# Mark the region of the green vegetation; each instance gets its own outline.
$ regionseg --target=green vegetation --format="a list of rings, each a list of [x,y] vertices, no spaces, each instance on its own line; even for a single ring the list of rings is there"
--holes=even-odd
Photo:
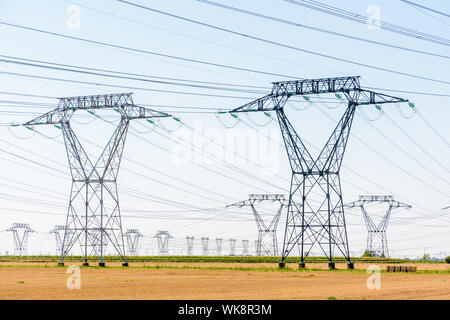
[[[137,262],[153,262],[196,263],[277,263],[280,261],[280,257],[268,256],[259,257],[261,256],[130,256],[126,258],[130,263]],[[55,263],[59,262],[60,258],[59,256],[0,256],[0,262],[26,262]],[[351,259],[356,263],[404,263],[406,260],[400,259],[373,257],[356,257]],[[305,260],[306,263],[326,263],[329,261],[324,257],[307,257]],[[67,263],[72,262],[81,262],[85,259],[81,256],[67,256],[64,261]],[[106,263],[111,262],[122,262],[121,258],[118,256],[107,256],[103,258]],[[297,257],[291,256],[286,259],[286,263],[298,263],[300,259]],[[335,257],[334,260],[337,263],[344,263],[347,261],[342,257]],[[88,259],[91,262],[97,262],[98,258],[93,256]]]
[[[326,299],[328,300],[337,300],[337,298],[333,296],[331,296]]]
[[[362,256],[363,257],[378,257],[377,255],[372,252],[368,250],[365,250]],[[386,256],[383,255],[379,256],[379,258],[386,258],[384,257]]]
[[[450,256],[448,256],[445,258],[445,262],[450,264]]]

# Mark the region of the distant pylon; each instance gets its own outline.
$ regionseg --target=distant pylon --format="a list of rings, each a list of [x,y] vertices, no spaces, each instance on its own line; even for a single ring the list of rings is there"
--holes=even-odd
[[[222,245],[223,239],[221,238],[216,238],[216,254],[217,256],[221,256],[222,254]]]
[[[66,227],[62,225],[57,225],[48,233],[56,235],[55,236],[56,246],[56,255],[62,255],[63,239],[66,229]],[[71,232],[73,231],[68,231]]]
[[[234,256],[235,255],[235,251],[236,239],[229,239],[229,246],[230,244],[229,250],[230,248],[229,254],[230,256]]]
[[[143,237],[143,236],[139,231],[138,229],[129,229],[124,233],[125,239],[126,237],[127,249],[128,255],[135,256],[137,256],[139,252],[139,238]]]
[[[257,240],[254,241],[255,249],[255,255],[258,256],[259,256],[258,251],[260,247],[259,241]]]
[[[169,233],[168,231],[158,231],[154,237],[155,238],[157,238],[158,242],[158,255],[167,255],[168,253],[169,238],[173,238]]]
[[[187,255],[192,255],[193,253],[194,238],[192,235],[191,237],[187,236],[186,237],[187,251]]]
[[[248,245],[249,247],[249,240],[242,240],[243,249],[242,252],[242,256],[249,256]]]
[[[28,243],[28,237],[29,233],[31,233],[36,232],[28,225],[30,224],[17,223],[13,223],[12,227],[11,227],[5,231],[12,232],[13,232],[14,246],[14,254],[20,256],[22,256],[27,255]]]
[[[209,255],[209,238],[205,237],[203,237],[201,238],[202,244],[202,255],[207,256]]]
[[[251,207],[258,230],[258,240],[256,250],[256,256],[278,256],[278,251],[277,228],[282,210],[287,204],[284,195],[276,194],[250,194],[248,200],[240,201],[228,206],[242,207],[247,206]],[[255,202],[267,201],[277,202],[281,205],[273,217],[269,225],[265,223],[261,216],[257,211],[255,207]],[[263,241],[268,238],[269,241]]]
[[[366,226],[368,230],[368,234],[366,247],[366,251],[370,253],[371,256],[385,257],[389,257],[387,237],[386,231],[391,213],[393,209],[402,208],[411,208],[411,206],[394,200],[393,196],[374,196],[359,196],[359,200],[344,205],[344,207],[349,208],[360,207],[364,217]],[[388,203],[388,208],[378,225],[373,222],[365,208],[365,204],[374,203]]]

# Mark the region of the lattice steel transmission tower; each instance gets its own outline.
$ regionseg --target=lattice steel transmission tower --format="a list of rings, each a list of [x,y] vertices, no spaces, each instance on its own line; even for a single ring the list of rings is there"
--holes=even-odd
[[[361,195],[358,200],[344,205],[344,207],[349,208],[360,207],[364,217],[365,222],[368,232],[366,248],[366,252],[370,253],[371,256],[384,257],[389,257],[388,245],[386,232],[391,213],[394,209],[403,208],[409,209],[411,206],[394,200],[393,196],[378,196],[374,195],[366,196]],[[378,224],[375,224],[364,206],[372,203],[384,203],[388,205],[388,208]]]
[[[249,245],[249,240],[242,240],[242,244],[243,248],[242,252],[242,256],[249,256],[249,247],[248,249]]]
[[[30,224],[18,223],[13,223],[13,224],[9,229],[5,230],[13,233],[14,249],[14,255],[22,256],[27,255],[28,245],[28,237],[30,233],[34,233],[35,231],[28,225]]]
[[[62,266],[65,257],[78,240],[84,255],[84,265],[88,265],[88,256],[93,254],[98,256],[100,266],[105,266],[103,259],[107,243],[112,244],[116,252],[122,257],[124,267],[128,265],[125,253],[117,187],[117,178],[130,121],[136,119],[149,119],[159,117],[168,117],[168,114],[141,107],[134,104],[130,93],[61,98],[57,108],[38,117],[24,124],[25,126],[48,125],[54,125],[62,130],[67,155],[72,179],[72,185],[66,224],[66,230],[63,240],[63,248],[60,262]],[[120,121],[100,156],[95,162],[90,158],[81,144],[70,124],[70,120],[76,111],[81,110],[93,113],[100,109],[107,109],[116,111],[120,116]]]
[[[168,254],[169,240],[171,238],[173,238],[169,233],[168,231],[158,231],[154,237],[155,238],[157,238],[158,246],[158,255],[166,255]]]
[[[247,206],[251,207],[258,230],[258,237],[256,251],[256,255],[259,256],[267,255],[268,256],[272,255],[274,256],[278,255],[278,250],[277,227],[283,208],[287,205],[284,195],[278,194],[250,194],[248,200],[240,201],[227,206],[228,207],[232,206],[239,207]],[[269,225],[265,223],[261,216],[257,211],[255,207],[256,202],[261,202],[263,201],[279,202],[280,206],[276,213],[273,217]],[[270,241],[263,241],[267,239]]]
[[[278,266],[284,268],[286,258],[295,247],[299,247],[300,262],[298,267],[305,268],[305,258],[314,246],[319,246],[322,252],[328,259],[330,269],[335,267],[333,259],[336,252],[342,254],[348,262],[348,268],[355,268],[350,259],[341,188],[340,175],[340,170],[356,108],[365,105],[376,105],[377,109],[381,109],[381,104],[407,102],[407,100],[379,93],[361,88],[358,76],[320,79],[314,79],[274,82],[271,93],[267,95],[228,112],[235,115],[241,112],[276,112],[278,120],[292,172],[284,240],[281,261]],[[287,101],[294,96],[302,96],[309,101],[309,94],[319,95],[333,94],[340,100],[345,98],[348,102],[347,109],[317,158],[313,158],[285,114],[284,107]],[[322,198],[313,200],[312,195]]]
[[[222,245],[223,239],[221,238],[216,238],[216,254],[217,256],[221,256],[222,254]]]
[[[255,250],[255,255],[258,256],[259,256],[258,253],[258,251],[261,245],[260,244],[258,240],[254,240]]]
[[[209,255],[209,238],[205,237],[203,237],[201,238],[202,246],[202,255],[207,256]]]
[[[230,249],[229,254],[230,256],[234,256],[235,255],[235,251],[236,239],[229,239],[229,251]]]
[[[128,255],[135,256],[137,256],[139,252],[139,238],[142,238],[143,236],[139,231],[138,229],[128,229],[124,234],[125,239],[126,237],[127,249]]]
[[[187,255],[192,255],[193,253],[194,238],[192,235],[191,237],[187,236],[186,238],[187,250]]]
[[[56,255],[62,255],[63,241],[64,235],[66,231],[66,227],[62,225],[57,225],[48,233],[56,235],[55,236],[56,248]],[[72,232],[74,231],[70,231],[68,232]]]

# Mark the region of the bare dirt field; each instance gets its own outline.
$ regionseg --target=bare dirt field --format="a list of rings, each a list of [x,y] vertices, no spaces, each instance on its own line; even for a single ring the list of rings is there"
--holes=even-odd
[[[345,264],[337,264],[338,271],[326,271],[326,264],[310,264],[306,267],[314,270],[298,271],[295,264],[288,265],[289,270],[279,271],[274,264],[212,263],[136,263],[126,269],[112,262],[106,268],[90,267],[81,269],[81,289],[67,289],[66,283],[68,276],[66,267],[56,267],[52,264],[15,262],[15,263],[0,263],[0,299],[328,299],[332,297],[339,299],[450,299],[450,281],[449,264],[415,264],[419,272],[410,274],[404,273],[381,273],[381,289],[368,289],[366,283],[370,275],[364,272],[368,264],[356,264],[358,270],[351,272],[345,271]],[[377,264],[384,271],[385,265]],[[424,269],[430,272],[423,273]]]

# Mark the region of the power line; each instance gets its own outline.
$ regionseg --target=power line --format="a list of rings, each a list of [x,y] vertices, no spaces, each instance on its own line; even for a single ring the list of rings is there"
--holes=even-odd
[[[148,7],[134,3],[122,0],[115,0],[126,4],[137,7],[174,18],[192,23],[217,30],[228,33],[240,36],[249,39],[251,39],[281,47],[290,49],[294,50],[333,60],[347,63],[368,68],[400,75],[439,83],[450,84],[449,81],[440,80],[413,74],[399,71],[371,65],[329,55],[309,50],[304,49],[262,38],[220,27],[188,18],[183,17]]]
[[[448,18],[450,18],[450,14],[448,14],[444,12],[433,9],[419,4],[406,0],[400,0],[400,1],[413,6],[418,7],[425,10],[442,15]]]
[[[168,78],[155,76],[130,73],[107,70],[104,69],[90,68],[79,66],[55,63],[46,61],[29,59],[24,58],[0,55],[0,57],[5,57],[23,61],[37,62],[51,65],[53,66],[48,66],[40,64],[20,62],[18,61],[4,59],[0,59],[0,62],[17,64],[27,66],[63,71],[86,74],[90,75],[130,80],[141,81],[159,84],[182,86],[205,89],[209,89],[231,91],[250,93],[262,93],[259,91],[254,91],[241,89],[237,89],[207,86],[204,84],[211,84],[225,86],[260,88],[267,89],[264,87],[252,86],[220,83],[172,78]],[[134,76],[151,78],[167,80],[171,80],[187,82],[193,82],[191,83],[181,83],[147,79],[132,77],[129,76]],[[129,75],[127,76],[122,76],[99,73],[97,71],[112,73],[123,75]],[[64,68],[62,67],[68,67],[82,69],[92,71],[86,71]],[[195,84],[192,83],[200,83],[203,85]]]
[[[180,91],[167,90],[138,87],[123,85],[118,85],[101,83],[69,79],[60,78],[43,76],[29,74],[10,72],[0,71],[1,74],[31,78],[36,79],[56,81],[63,82],[83,84],[98,86],[112,87],[117,88],[125,88],[129,89],[146,91],[155,92],[170,93],[177,94],[190,95],[212,97],[221,98],[244,99],[251,99],[253,98],[238,96],[232,96],[211,94]]]
[[[241,71],[274,76],[279,76],[289,78],[298,78],[294,76],[280,74],[267,72],[252,69],[244,68],[221,64],[204,61],[203,60],[193,59],[170,55],[151,51],[133,48],[125,46],[119,45],[98,41],[57,33],[41,29],[34,28],[15,24],[4,21],[0,21],[0,24],[12,27],[41,33],[55,36],[74,40],[81,41],[88,43],[120,49],[135,52],[158,56],[172,59],[195,63],[217,67]]]
[[[420,50],[404,47],[382,42],[372,40],[349,35],[347,34],[337,32],[319,28],[275,17],[257,13],[253,11],[249,11],[242,9],[207,0],[196,0],[198,1],[210,5],[226,9],[245,14],[269,20],[281,23],[311,30],[332,35],[345,38],[364,42],[368,43],[401,50],[420,54],[437,57],[448,59],[450,59],[450,56],[438,54]]]
[[[284,1],[300,6],[348,20],[356,22],[363,24],[366,24],[369,18],[363,15],[348,11],[335,7],[317,1],[309,0],[284,0]],[[379,24],[381,29],[389,31],[422,40],[446,46],[450,46],[450,40],[445,38],[439,37],[414,30],[395,25],[387,22],[381,21],[377,21]]]

